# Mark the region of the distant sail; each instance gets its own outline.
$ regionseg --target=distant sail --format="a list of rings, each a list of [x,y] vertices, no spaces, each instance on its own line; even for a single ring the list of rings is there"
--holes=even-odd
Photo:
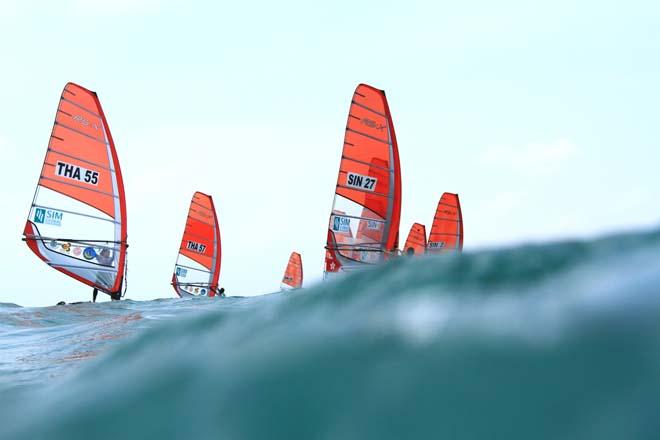
[[[85,284],[98,289],[118,299],[121,295],[126,263],[127,238],[126,205],[122,176],[113,140],[97,94],[73,83],[67,83],[61,96],[45,159],[24,231],[25,240],[30,249],[50,266]]]
[[[419,223],[414,223],[411,228],[405,243],[403,250],[403,255],[423,255],[426,251],[427,244],[426,235],[426,230],[425,226]]]
[[[355,89],[350,108],[333,204],[328,226],[324,275],[354,269],[382,261],[397,250],[401,203],[401,181],[398,149],[392,120],[384,91],[362,84]]]
[[[221,244],[219,224],[212,197],[197,191],[191,201],[184,231],[172,277],[172,284],[176,292],[180,297],[191,296],[216,296],[221,263]]]
[[[289,259],[282,281],[281,288],[284,289],[296,289],[302,287],[303,279],[303,271],[302,262],[300,254],[296,252],[292,252]]]
[[[447,252],[460,252],[463,247],[463,225],[462,214],[458,194],[444,193],[439,201],[428,241],[427,252],[433,254]]]

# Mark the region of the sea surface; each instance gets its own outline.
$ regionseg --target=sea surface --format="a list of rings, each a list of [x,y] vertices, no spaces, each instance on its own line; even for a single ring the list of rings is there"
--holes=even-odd
[[[297,291],[255,297],[215,299],[166,299],[143,302],[129,301],[32,308],[0,303],[0,439],[410,439],[558,439],[660,439],[660,230],[595,239],[472,252],[463,255],[397,259],[382,266]]]

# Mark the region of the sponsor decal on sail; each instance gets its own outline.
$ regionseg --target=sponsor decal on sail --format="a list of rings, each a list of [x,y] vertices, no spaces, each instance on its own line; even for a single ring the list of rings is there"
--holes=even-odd
[[[361,123],[366,126],[381,131],[385,129],[387,125],[377,123],[377,122],[372,120],[368,118],[363,118],[362,120],[361,118]]]
[[[34,221],[35,223],[46,224],[56,226],[61,226],[63,216],[62,212],[54,210],[41,208],[35,208]]]
[[[176,275],[179,277],[186,277],[187,275],[187,269],[180,267],[176,267]]]
[[[88,119],[81,115],[74,115],[73,117],[72,115],[72,119],[77,122],[84,126],[89,127],[89,126],[93,127],[96,131],[100,130],[100,127],[95,123],[91,123]]]
[[[346,180],[346,186],[359,189],[374,192],[378,179],[374,177],[366,176],[356,173],[348,172]]]
[[[349,232],[350,230],[350,219],[345,217],[337,216],[336,215],[333,219],[333,230],[339,232]]]
[[[97,255],[95,250],[91,247],[86,247],[83,252],[83,256],[86,260],[90,260],[94,259]]]
[[[367,223],[367,228],[371,230],[380,230],[380,222],[379,222],[372,220],[368,220]]]

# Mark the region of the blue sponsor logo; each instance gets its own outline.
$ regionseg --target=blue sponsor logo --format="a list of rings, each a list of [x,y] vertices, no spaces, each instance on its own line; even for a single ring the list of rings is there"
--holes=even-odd
[[[175,272],[177,277],[186,277],[187,273],[187,269],[179,267],[176,267],[176,271]]]
[[[335,216],[333,220],[333,228],[331,228],[335,231],[342,232],[349,232],[350,230],[350,219],[345,217]]]
[[[203,295],[206,295],[206,291],[207,293],[206,289],[202,288],[200,292],[202,296]]]
[[[34,221],[36,223],[52,225],[57,226],[61,226],[61,222],[63,217],[63,213],[55,210],[46,209],[40,208],[35,208]]]
[[[96,251],[91,247],[86,247],[83,252],[83,256],[86,260],[90,260],[94,259],[97,255]]]

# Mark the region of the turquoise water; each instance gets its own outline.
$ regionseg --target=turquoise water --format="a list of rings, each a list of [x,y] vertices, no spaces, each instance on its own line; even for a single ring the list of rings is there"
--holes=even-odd
[[[403,259],[329,283],[294,292],[249,298],[203,299],[168,299],[145,302],[130,301],[37,308],[0,304],[0,437],[4,439],[298,439],[645,439],[660,439],[660,231],[606,237],[588,242],[569,242],[468,253],[455,257]]]

